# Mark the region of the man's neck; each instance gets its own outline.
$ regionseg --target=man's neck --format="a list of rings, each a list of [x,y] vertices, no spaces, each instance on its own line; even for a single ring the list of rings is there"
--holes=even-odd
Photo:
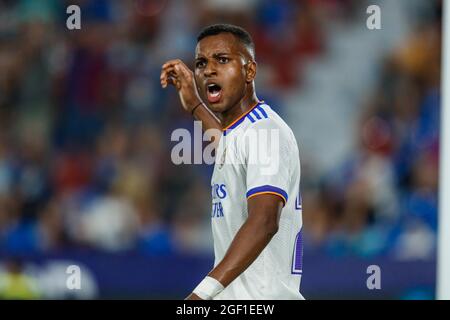
[[[234,121],[240,117],[241,115],[245,113],[257,104],[259,101],[256,96],[256,93],[253,92],[253,94],[244,97],[234,106],[225,112],[221,113],[220,115],[222,126],[224,129],[228,126]]]

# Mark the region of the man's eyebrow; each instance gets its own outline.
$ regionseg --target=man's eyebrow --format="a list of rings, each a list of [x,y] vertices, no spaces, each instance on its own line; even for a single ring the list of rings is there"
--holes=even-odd
[[[221,52],[213,54],[213,57],[217,57],[225,55],[233,55],[233,53],[227,52]]]
[[[217,52],[219,53],[215,53],[211,56],[214,58],[215,58],[226,55],[228,56],[233,55],[237,55],[230,52]],[[194,58],[197,60],[202,59],[206,59],[206,58],[203,54],[199,54]]]

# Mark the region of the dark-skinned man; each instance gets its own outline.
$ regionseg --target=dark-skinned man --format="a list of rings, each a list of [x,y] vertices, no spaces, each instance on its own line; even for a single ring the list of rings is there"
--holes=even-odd
[[[215,129],[222,131],[216,152],[216,161],[211,182],[212,192],[212,210],[211,214],[215,256],[214,267],[186,299],[303,299],[300,290],[302,267],[302,212],[300,190],[300,163],[297,142],[290,128],[271,107],[257,98],[254,81],[257,73],[254,45],[250,35],[243,29],[234,25],[220,24],[210,26],[202,30],[197,39],[195,55],[195,69],[193,73],[181,60],[170,60],[162,66],[161,84],[164,88],[170,85],[176,86],[183,108],[201,122],[204,130]]]

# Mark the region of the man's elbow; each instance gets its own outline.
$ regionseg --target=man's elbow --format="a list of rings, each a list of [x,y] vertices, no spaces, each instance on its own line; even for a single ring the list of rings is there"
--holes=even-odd
[[[267,236],[267,237],[271,238],[278,232],[279,228],[279,226],[278,221],[275,221],[271,219],[269,220],[264,222],[264,225],[262,229]]]
[[[269,234],[271,238],[272,237],[278,232],[279,228],[279,227],[278,223],[274,223],[276,224],[273,224],[269,230]]]

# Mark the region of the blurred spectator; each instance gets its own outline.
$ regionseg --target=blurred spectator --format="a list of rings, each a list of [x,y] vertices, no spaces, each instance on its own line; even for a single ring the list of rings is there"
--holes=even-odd
[[[5,262],[5,270],[0,270],[0,298],[3,299],[26,300],[33,299],[39,299],[40,295],[37,288],[37,284],[34,279],[24,274],[22,268],[22,264],[20,260],[16,259],[12,259]]]

